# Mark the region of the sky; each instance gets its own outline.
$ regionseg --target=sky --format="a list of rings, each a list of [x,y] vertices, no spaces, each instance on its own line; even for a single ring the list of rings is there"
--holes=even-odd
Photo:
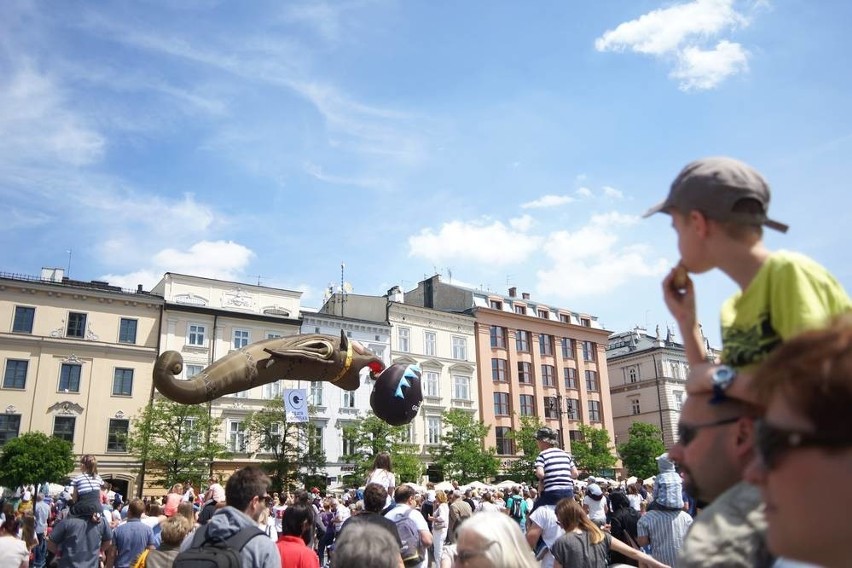
[[[446,281],[500,293],[513,286],[536,300],[593,315],[610,331],[675,325],[662,300],[659,281],[678,260],[675,235],[665,214],[642,219],[643,212],[664,198],[676,174],[689,160],[722,154],[745,160],[764,174],[773,189],[771,216],[792,226],[786,235],[766,233],[768,248],[802,251],[826,266],[848,290],[852,288],[847,229],[852,223],[848,168],[852,148],[852,34],[852,3],[838,0],[574,0],[509,1],[345,0],[326,2],[167,0],[39,2],[3,0],[0,14],[0,272],[38,275],[42,267],[70,268],[71,278],[149,289],[168,271],[303,291],[302,306],[320,307],[326,288],[347,281],[356,293],[382,295],[395,284],[407,290],[436,272]],[[718,345],[718,308],[737,287],[715,271],[695,277],[700,318],[711,343]]]

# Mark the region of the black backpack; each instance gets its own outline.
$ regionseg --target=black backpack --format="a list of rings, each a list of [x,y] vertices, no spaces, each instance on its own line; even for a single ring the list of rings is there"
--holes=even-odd
[[[512,502],[510,512],[513,519],[519,520],[523,518],[522,498],[519,496],[514,496],[511,498]]]
[[[211,539],[206,536],[206,530],[210,525],[200,527],[193,539],[191,548],[178,554],[175,558],[173,566],[177,568],[242,568],[242,562],[240,552],[252,538],[266,534],[257,527],[250,526],[244,527],[226,539]]]

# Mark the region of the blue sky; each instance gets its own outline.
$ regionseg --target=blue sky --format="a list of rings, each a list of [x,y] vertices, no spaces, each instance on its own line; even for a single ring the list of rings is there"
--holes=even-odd
[[[610,330],[671,324],[659,291],[660,278],[678,258],[669,217],[638,218],[665,195],[669,184],[684,163],[705,155],[732,155],[755,165],[773,185],[772,215],[793,227],[787,235],[767,234],[768,246],[803,251],[827,266],[848,289],[852,283],[846,232],[852,222],[848,167],[852,143],[850,3],[841,1],[698,0],[674,2],[640,0],[508,2],[482,1],[217,2],[212,0],[107,2],[5,0],[0,11],[0,270],[36,275],[42,266],[66,267],[71,249],[71,277],[151,288],[166,270],[302,290],[304,305],[318,307],[325,287],[340,280],[340,262],[356,293],[381,294],[396,283],[407,289],[436,271],[452,281],[504,292],[512,285],[540,300],[597,315]],[[735,288],[722,274],[697,276],[701,320],[712,341],[718,343],[718,306]]]

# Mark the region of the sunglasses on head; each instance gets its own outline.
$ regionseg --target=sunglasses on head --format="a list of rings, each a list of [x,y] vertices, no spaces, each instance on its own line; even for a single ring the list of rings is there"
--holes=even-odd
[[[733,417],[703,424],[691,425],[680,422],[678,425],[678,443],[682,446],[688,446],[695,438],[700,430],[707,428],[717,427],[723,425],[734,423],[740,419],[740,417]]]
[[[768,469],[774,469],[786,453],[797,448],[817,447],[824,448],[848,448],[852,443],[847,435],[834,433],[821,433],[794,431],[773,426],[761,419],[756,421],[755,434],[755,446],[757,455],[761,463]]]

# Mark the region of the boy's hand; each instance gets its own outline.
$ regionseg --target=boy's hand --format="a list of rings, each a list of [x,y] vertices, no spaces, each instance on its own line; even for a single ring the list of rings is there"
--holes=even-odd
[[[684,268],[680,264],[672,269],[662,282],[663,294],[666,305],[672,315],[678,323],[682,331],[692,329],[696,324],[696,306],[693,282],[687,275],[684,279]]]

